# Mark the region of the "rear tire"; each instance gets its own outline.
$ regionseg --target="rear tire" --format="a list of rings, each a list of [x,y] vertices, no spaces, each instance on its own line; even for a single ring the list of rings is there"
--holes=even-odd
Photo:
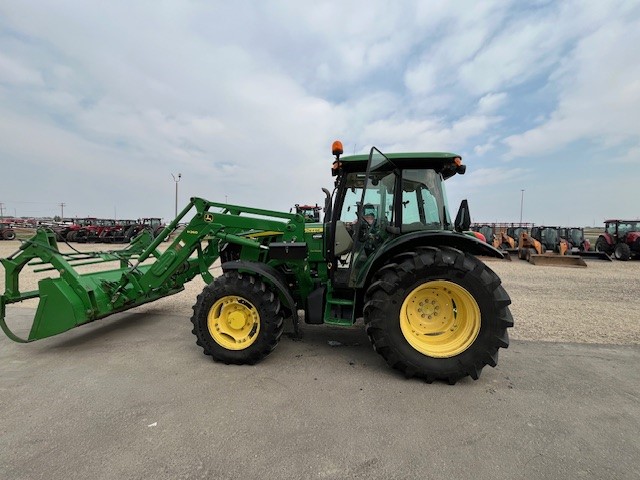
[[[152,232],[153,238],[155,238],[163,231],[165,227],[160,226],[153,230]]]
[[[135,226],[131,226],[125,231],[124,236],[124,243],[130,243],[132,239],[136,234],[136,230]]]
[[[617,243],[614,249],[614,257],[618,260],[622,261],[626,261],[630,259],[631,255],[631,250],[629,246],[625,243]]]
[[[497,275],[483,263],[474,257],[452,248],[423,248],[397,256],[378,271],[365,295],[364,319],[367,333],[376,351],[394,368],[404,373],[406,377],[419,377],[427,381],[444,380],[451,384],[467,375],[477,380],[484,365],[497,366],[498,349],[508,347],[509,339],[506,329],[514,325],[508,306],[511,302]]]
[[[612,253],[611,252],[611,247],[608,243],[604,237],[599,237],[596,242],[595,247],[595,251],[600,252],[604,252],[608,254]]]
[[[194,313],[191,319],[194,326],[192,332],[197,336],[197,344],[203,348],[205,354],[212,356],[213,360],[231,364],[254,364],[264,358],[277,346],[283,331],[283,317],[278,296],[263,282],[256,276],[235,272],[227,272],[204,288],[193,308]]]
[[[7,229],[2,231],[2,238],[6,240],[14,240],[16,237],[15,231],[11,229]]]
[[[529,263],[531,259],[531,255],[536,253],[535,249],[529,248],[528,248],[525,253],[525,260]]]

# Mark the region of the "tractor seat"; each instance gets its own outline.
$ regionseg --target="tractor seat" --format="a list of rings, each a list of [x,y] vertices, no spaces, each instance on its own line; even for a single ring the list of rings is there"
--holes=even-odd
[[[336,256],[340,256],[345,254],[350,251],[353,245],[353,240],[346,227],[343,221],[337,221],[336,224],[335,241],[334,252]]]

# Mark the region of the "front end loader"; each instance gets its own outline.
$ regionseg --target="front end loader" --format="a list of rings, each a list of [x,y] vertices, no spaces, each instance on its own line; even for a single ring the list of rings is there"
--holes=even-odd
[[[41,229],[9,257],[1,260],[5,273],[5,292],[0,297],[0,326],[11,339],[22,342],[35,341],[181,291],[186,283],[200,274],[207,284],[196,300],[191,320],[197,344],[214,360],[230,364],[254,364],[270,353],[280,341],[285,319],[292,322],[294,334],[299,334],[298,310],[304,310],[305,323],[350,326],[362,318],[373,347],[393,367],[407,376],[453,383],[467,375],[477,380],[484,365],[496,366],[499,349],[509,346],[507,329],[513,325],[509,298],[496,274],[477,256],[504,257],[497,249],[469,235],[470,217],[466,199],[453,222],[446,201],[444,180],[466,171],[458,154],[436,152],[384,154],[374,147],[368,155],[342,156],[342,144],[334,142],[332,174],[335,178],[333,191],[325,190],[325,223],[311,222],[303,215],[225,204],[194,197],[175,220],[154,237],[145,231],[124,250],[88,254],[59,252],[54,232]],[[34,298],[40,299],[31,329],[26,337],[15,334],[5,322],[8,305]],[[19,277],[27,264],[38,272],[49,271],[58,276],[41,279],[37,290],[22,292]],[[94,273],[78,273],[77,266],[100,262],[116,262],[118,268]],[[219,258],[223,273],[214,279],[209,269]],[[178,224],[191,216],[191,220],[176,235]],[[173,235],[173,239],[161,252],[159,246]]]

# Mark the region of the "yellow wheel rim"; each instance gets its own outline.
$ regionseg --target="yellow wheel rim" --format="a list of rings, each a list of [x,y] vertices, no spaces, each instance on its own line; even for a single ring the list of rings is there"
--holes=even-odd
[[[260,316],[255,306],[242,297],[230,295],[223,297],[216,301],[209,311],[207,320],[209,332],[216,343],[229,350],[242,350],[247,348],[254,343],[258,336],[260,329]]]
[[[442,280],[425,282],[410,292],[403,302],[400,312],[400,322],[401,330],[405,338],[412,347],[423,354],[431,357],[442,358],[452,357],[461,353],[471,346],[477,337],[481,326],[481,316],[479,306],[471,294],[463,287],[455,283]]]

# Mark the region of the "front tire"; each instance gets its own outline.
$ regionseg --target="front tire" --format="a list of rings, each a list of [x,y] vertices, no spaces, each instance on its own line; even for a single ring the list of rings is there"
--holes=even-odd
[[[614,257],[618,260],[622,261],[626,261],[630,259],[631,255],[631,250],[629,246],[625,243],[618,243],[614,249]]]
[[[514,325],[508,306],[511,302],[497,275],[483,263],[470,255],[455,249],[444,248],[426,248],[397,256],[378,271],[365,295],[364,318],[367,332],[375,350],[384,357],[389,365],[410,377],[419,377],[427,381],[444,380],[451,384],[467,375],[477,380],[484,365],[497,366],[498,348],[508,348],[509,338],[506,329]]]
[[[213,283],[207,285],[197,299],[191,320],[194,326],[192,332],[197,336],[197,344],[203,348],[205,354],[212,356],[214,360],[230,364],[254,364],[264,358],[277,346],[283,331],[283,317],[278,296],[263,282],[255,276],[233,271],[215,279]]]

